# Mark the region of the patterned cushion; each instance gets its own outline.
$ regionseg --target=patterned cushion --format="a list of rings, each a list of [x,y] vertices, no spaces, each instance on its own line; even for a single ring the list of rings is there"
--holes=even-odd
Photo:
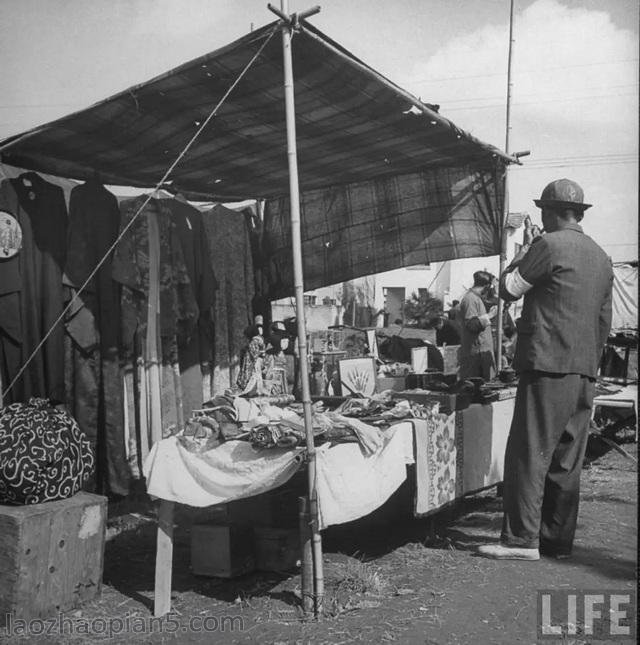
[[[94,457],[89,442],[74,419],[65,411],[53,407],[47,399],[31,398],[28,403],[14,403],[0,409],[0,503],[22,505],[65,499],[76,494],[94,471]]]

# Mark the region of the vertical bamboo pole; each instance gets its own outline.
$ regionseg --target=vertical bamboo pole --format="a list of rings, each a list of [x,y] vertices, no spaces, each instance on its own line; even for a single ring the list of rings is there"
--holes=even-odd
[[[316,615],[321,614],[324,592],[324,583],[321,539],[318,523],[316,480],[316,454],[313,435],[305,318],[301,234],[299,185],[296,143],[295,109],[291,44],[292,38],[290,25],[283,24],[282,32],[283,50],[285,109],[286,119],[288,167],[289,171],[290,205],[291,231],[295,295],[302,396],[308,463],[307,467],[314,567],[314,583],[316,602]],[[281,12],[288,15],[288,0],[281,0]]]
[[[505,153],[509,154],[510,142],[511,118],[512,69],[513,45],[514,41],[513,34],[514,0],[510,0],[510,7],[509,38],[508,58],[507,81],[506,118]],[[499,276],[504,272],[506,264],[506,224],[509,211],[508,174],[508,164],[505,168],[504,189],[504,198],[502,218],[500,229],[500,245]],[[503,302],[499,300],[498,310],[496,347],[496,367],[498,371],[501,369],[502,357],[503,315]]]
[[[313,550],[310,529],[309,503],[307,497],[299,497],[299,526],[300,542],[301,564],[301,598],[304,615],[308,617],[314,614],[314,593]]]

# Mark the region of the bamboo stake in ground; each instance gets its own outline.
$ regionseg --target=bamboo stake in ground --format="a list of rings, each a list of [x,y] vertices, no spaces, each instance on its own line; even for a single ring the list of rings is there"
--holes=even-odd
[[[282,28],[284,79],[285,111],[287,136],[287,149],[289,173],[291,230],[294,280],[302,397],[304,416],[306,444],[308,456],[308,478],[313,554],[315,591],[316,599],[316,617],[322,609],[322,598],[324,594],[324,584],[321,539],[317,514],[316,467],[316,453],[314,443],[309,378],[304,300],[299,187],[296,142],[295,111],[291,44],[292,40],[291,33],[298,16],[289,17],[287,0],[281,0],[280,12],[275,11],[283,20]],[[320,9],[315,8],[299,16],[308,16]]]
[[[314,603],[314,573],[312,543],[310,526],[309,503],[307,497],[299,497],[299,523],[301,562],[301,596],[303,611],[306,617],[312,616],[315,610]]]

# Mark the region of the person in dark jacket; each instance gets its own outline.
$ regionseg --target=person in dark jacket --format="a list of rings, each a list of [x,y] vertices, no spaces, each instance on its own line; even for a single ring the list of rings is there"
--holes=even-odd
[[[451,345],[460,345],[460,334],[456,325],[449,319],[442,316],[436,316],[430,322],[430,326],[436,330],[436,346]]]
[[[504,518],[500,544],[480,546],[480,554],[497,559],[539,560],[540,554],[558,558],[568,557],[571,552],[577,523],[580,474],[586,448],[597,367],[611,325],[613,272],[610,259],[592,239],[584,234],[579,224],[590,205],[583,202],[583,192],[579,185],[567,179],[560,179],[546,186],[536,204],[542,211],[542,221],[546,234],[535,237],[530,245],[525,245],[501,277],[500,294],[504,300],[513,301],[524,296],[522,314],[516,325],[518,334],[513,367],[520,375],[512,423],[506,449],[504,469]]]
[[[463,297],[460,303],[458,318],[461,330],[461,343],[459,353],[459,379],[466,379],[472,377],[480,377],[487,381],[491,380],[495,374],[495,365],[493,341],[491,322],[498,310],[495,305],[487,312],[483,297],[492,286],[494,278],[492,274],[486,271],[476,271],[473,275],[473,286]]]

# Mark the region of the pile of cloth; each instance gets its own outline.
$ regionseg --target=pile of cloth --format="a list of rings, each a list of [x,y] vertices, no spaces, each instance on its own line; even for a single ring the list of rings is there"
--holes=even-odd
[[[293,403],[283,400],[278,406],[265,397],[244,398],[225,395],[217,397],[206,403],[202,409],[194,410],[183,431],[178,434],[177,441],[191,453],[203,454],[229,440],[247,441],[255,450],[293,449],[306,447],[306,435],[302,403]],[[368,398],[347,398],[334,410],[326,410],[322,400],[311,405],[314,444],[318,446],[327,444],[358,443],[364,455],[376,454],[384,445],[384,433],[394,424],[407,419],[430,419],[439,412],[439,402],[421,403],[404,399],[398,400],[390,390]]]

